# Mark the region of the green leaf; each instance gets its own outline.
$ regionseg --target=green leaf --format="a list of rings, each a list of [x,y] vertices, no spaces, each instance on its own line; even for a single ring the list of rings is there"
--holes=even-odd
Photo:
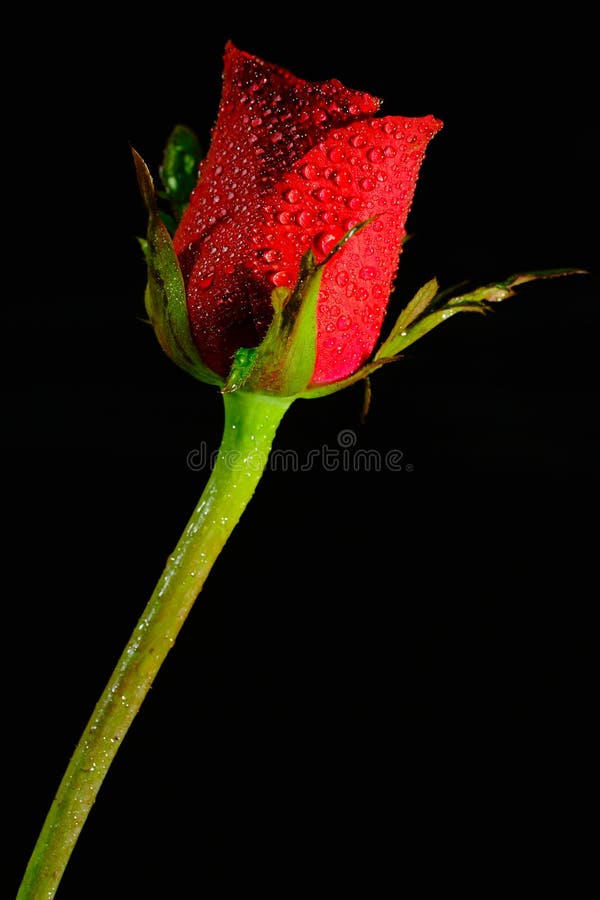
[[[203,155],[201,147],[197,137],[188,127],[180,124],[175,127],[169,137],[164,151],[162,163],[159,169],[159,173],[164,190],[160,196],[168,200],[170,205],[171,215],[166,223],[172,235],[188,203],[190,196],[198,180],[198,167]]]
[[[144,250],[148,269],[148,281],[145,296],[146,311],[162,348],[176,364],[199,380],[212,384],[221,385],[224,381],[202,362],[191,334],[188,315],[184,282],[171,238],[158,212],[152,177],[142,157],[132,148],[133,156],[140,190],[149,214],[146,241],[140,241]]]

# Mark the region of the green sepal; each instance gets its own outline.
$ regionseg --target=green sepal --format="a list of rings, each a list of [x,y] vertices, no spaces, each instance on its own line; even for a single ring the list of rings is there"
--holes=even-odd
[[[147,262],[148,280],[145,295],[146,311],[161,346],[167,355],[181,368],[199,380],[210,384],[223,385],[223,380],[203,363],[191,336],[184,283],[171,238],[158,210],[152,177],[142,157],[132,148],[139,187],[149,214],[146,239],[139,239]]]
[[[360,382],[365,381],[365,395],[360,419],[365,419],[370,404],[371,392],[369,377],[373,372],[387,364],[397,362],[402,351],[442,322],[459,312],[474,312],[485,313],[491,308],[490,304],[496,303],[514,295],[516,287],[534,280],[577,274],[587,274],[583,269],[553,269],[512,275],[504,281],[477,288],[463,294],[453,294],[459,285],[440,291],[437,279],[433,278],[419,289],[413,298],[402,311],[392,329],[371,360],[345,379],[327,384],[311,386],[300,395],[306,399],[320,398]]]
[[[253,368],[256,358],[258,352],[258,348],[240,348],[235,352],[233,363],[222,391],[224,393],[230,393],[236,391],[246,383]]]
[[[347,232],[320,263],[316,263],[312,250],[307,251],[301,261],[298,281],[294,288],[276,287],[271,294],[273,317],[264,339],[250,359],[246,349],[240,357],[237,353],[233,367],[224,390],[229,391],[237,390],[243,386],[245,390],[277,394],[286,397],[304,396],[314,372],[317,348],[317,306],[323,271],[328,262],[355,234],[373,220],[369,219],[358,224]]]
[[[352,375],[338,381],[324,384],[317,384],[306,389],[300,396],[304,399],[315,399],[326,396],[351,386],[367,378],[374,372],[386,364],[391,362],[395,362],[396,358],[380,358],[366,363]]]
[[[200,143],[194,132],[186,126],[179,124],[173,130],[167,140],[159,173],[164,190],[158,193],[159,197],[168,201],[171,213],[161,212],[160,214],[169,232],[173,234],[189,201],[190,196],[197,182],[199,164],[203,155]]]
[[[468,292],[450,296],[456,287],[440,291],[437,279],[432,279],[423,286],[400,314],[389,335],[379,348],[374,357],[375,361],[391,361],[409,346],[443,322],[460,312],[470,312],[487,313],[491,308],[490,304],[494,304],[514,295],[516,287],[534,280],[546,279],[575,274],[585,274],[584,270],[576,269],[552,269],[512,275],[504,281],[476,288]]]
[[[297,395],[305,388],[312,376],[315,367],[317,330],[316,313],[323,268],[316,265],[313,253],[309,250],[301,260],[299,280],[293,290],[277,288],[272,292],[273,318],[264,339],[258,348],[252,368],[244,385],[250,390],[257,390],[287,396]]]

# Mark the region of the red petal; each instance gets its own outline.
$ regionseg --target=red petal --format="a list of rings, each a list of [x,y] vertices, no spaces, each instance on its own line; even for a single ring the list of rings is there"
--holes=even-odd
[[[313,383],[333,382],[352,374],[371,353],[378,338],[397,268],[406,221],[427,144],[442,124],[430,116],[418,119],[391,117],[357,122],[333,131],[285,174],[264,206],[264,214],[250,238],[260,246],[248,261],[250,273],[257,284],[265,283],[265,292],[254,291],[251,298],[254,319],[265,317],[266,302],[274,285],[295,285],[301,257],[310,246],[320,262],[351,227],[372,217],[377,219],[352,238],[326,265],[319,296],[317,354]]]
[[[264,332],[264,316],[270,317],[270,305],[258,313],[258,322],[252,322],[248,291],[255,288],[240,271],[254,248],[248,244],[249,230],[262,215],[261,202],[287,171],[333,128],[372,115],[379,108],[379,100],[365,93],[349,90],[336,80],[312,83],[299,79],[288,71],[243,52],[228,43],[226,48],[222,96],[208,154],[200,168],[200,179],[175,236],[174,242],[186,281],[193,333],[204,361],[221,372],[227,371],[238,338],[228,331],[237,323],[247,337]],[[260,292],[263,297],[267,285],[261,284]]]
[[[336,80],[314,84],[300,79],[283,69],[240,51],[230,43],[226,46],[222,96],[208,154],[201,164],[199,181],[175,239],[176,252],[180,252],[218,221],[230,217],[237,221],[247,221],[248,204],[255,205],[258,196],[269,192],[284,173],[332,128],[377,112],[380,100],[361,92],[348,90]]]

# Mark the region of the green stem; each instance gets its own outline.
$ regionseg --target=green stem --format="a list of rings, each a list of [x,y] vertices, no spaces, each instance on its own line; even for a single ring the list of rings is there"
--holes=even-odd
[[[76,842],[105,776],[160,667],[176,638],[215,561],[251,498],[263,473],[277,428],[292,399],[240,391],[224,394],[225,414],[224,432],[217,460],[205,489],[178,544],[171,555],[159,581],[87,725],[65,773],[34,849],[16,900],[52,900]]]

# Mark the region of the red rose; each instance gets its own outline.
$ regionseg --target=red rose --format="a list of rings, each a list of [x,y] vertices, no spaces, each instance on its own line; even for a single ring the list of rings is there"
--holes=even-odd
[[[407,218],[427,143],[443,124],[434,118],[375,117],[381,101],[367,94],[347,89],[337,80],[315,83],[304,81],[283,69],[239,50],[230,43],[226,47],[222,96],[208,154],[200,166],[198,182],[173,239],[184,279],[192,335],[203,362],[220,375],[227,375],[236,349],[259,345],[273,316],[271,294],[275,286],[293,287],[298,280],[301,259],[310,248],[319,263],[355,224],[374,218],[370,224],[351,238],[328,262],[323,274],[317,309],[317,352],[312,384],[323,384],[339,380],[355,372],[371,353],[378,338],[396,272]]]

